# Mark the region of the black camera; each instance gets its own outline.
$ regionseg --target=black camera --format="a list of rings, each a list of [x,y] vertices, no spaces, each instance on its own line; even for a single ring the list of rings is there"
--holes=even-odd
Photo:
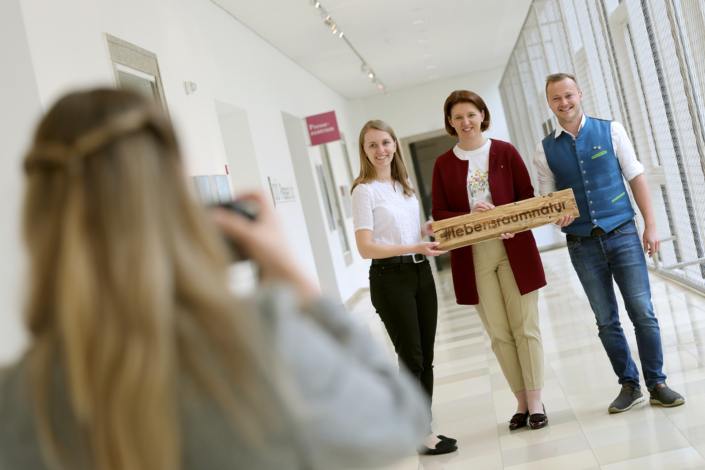
[[[250,200],[244,199],[240,200],[236,200],[218,204],[211,207],[223,208],[239,214],[247,218],[252,221],[256,220],[258,213],[258,209],[257,204]],[[225,237],[234,261],[243,261],[248,259],[240,249],[235,241],[228,237]]]
[[[219,207],[227,209],[244,216],[248,218],[253,221],[257,219],[258,210],[257,205],[253,201],[242,199],[243,200],[238,200],[221,203],[213,207]]]

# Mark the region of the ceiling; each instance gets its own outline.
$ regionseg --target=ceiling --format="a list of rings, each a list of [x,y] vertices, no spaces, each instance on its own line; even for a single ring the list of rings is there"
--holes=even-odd
[[[337,24],[337,28],[372,68],[386,88],[381,91],[361,70],[361,61],[345,42],[326,25],[319,9],[314,8],[309,0],[213,0],[241,22],[334,90],[349,99],[365,98],[458,76],[505,65],[508,60],[530,7],[530,0],[321,0],[321,5]]]

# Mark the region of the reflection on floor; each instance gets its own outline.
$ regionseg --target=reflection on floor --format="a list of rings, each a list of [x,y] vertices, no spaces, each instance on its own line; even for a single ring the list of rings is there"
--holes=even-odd
[[[619,392],[617,381],[597,334],[594,316],[564,248],[542,253],[548,284],[540,293],[540,318],[545,354],[545,376],[544,401],[550,422],[548,427],[538,430],[526,428],[510,433],[506,423],[515,411],[515,400],[490,348],[489,339],[474,308],[456,305],[450,275],[442,275],[437,278],[440,305],[435,364],[434,431],[458,439],[459,452],[442,456],[412,456],[384,470],[572,469],[705,469],[705,302],[705,298],[656,275],[651,275],[652,298],[661,328],[665,367],[669,385],[686,397],[686,405],[670,409],[649,405],[648,400],[625,413],[609,415],[606,408]],[[385,345],[392,359],[396,360],[391,344],[367,297],[356,306],[354,313],[371,319],[368,324],[374,336]],[[621,303],[620,315],[636,364],[639,356],[633,329]]]

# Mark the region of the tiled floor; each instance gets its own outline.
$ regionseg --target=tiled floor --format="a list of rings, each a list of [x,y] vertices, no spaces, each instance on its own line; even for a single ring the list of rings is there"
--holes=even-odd
[[[412,456],[384,470],[570,469],[574,470],[593,469],[705,469],[705,298],[656,275],[651,275],[652,298],[661,327],[665,366],[669,385],[686,397],[686,405],[670,409],[649,405],[648,400],[625,413],[609,415],[606,408],[619,392],[617,381],[597,334],[594,316],[564,248],[542,254],[549,286],[540,291],[539,309],[545,356],[545,385],[543,396],[550,424],[542,430],[523,429],[509,433],[507,422],[515,410],[516,402],[500,369],[474,307],[456,305],[450,276],[446,274],[436,278],[440,304],[435,363],[434,431],[457,438],[459,451],[445,456]],[[391,344],[367,297],[356,306],[355,313],[367,319],[372,332],[396,360]],[[639,364],[635,335],[624,309],[619,312],[635,361]]]

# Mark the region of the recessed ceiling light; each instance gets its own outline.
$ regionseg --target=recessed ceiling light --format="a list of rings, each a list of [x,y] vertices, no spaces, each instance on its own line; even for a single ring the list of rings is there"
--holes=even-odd
[[[374,73],[372,72],[371,71],[368,75],[369,78],[372,79],[374,78]]]
[[[415,25],[421,24],[427,21],[427,19],[423,19],[419,20],[416,20],[411,23]]]
[[[344,35],[344,32],[341,32],[339,36],[341,39]]]
[[[379,89],[384,89],[384,85],[380,84],[378,86]]]

